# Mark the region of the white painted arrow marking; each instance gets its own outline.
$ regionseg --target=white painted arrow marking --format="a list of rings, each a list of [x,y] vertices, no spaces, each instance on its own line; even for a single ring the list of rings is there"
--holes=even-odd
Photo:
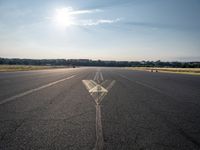
[[[91,93],[100,92],[98,93],[106,92],[107,93],[108,92],[105,88],[100,85],[96,85],[96,86],[88,91]]]
[[[82,81],[85,86],[95,101],[97,105],[98,102],[98,105],[107,94],[109,89],[110,90],[111,89],[115,82],[116,81],[112,81],[106,88],[92,80],[84,80]],[[109,82],[108,80],[107,82]]]
[[[103,138],[103,134],[101,118],[101,108],[100,104],[103,99],[107,94],[110,89],[112,88],[115,83],[115,81],[112,81],[106,80],[100,84],[99,78],[101,78],[101,81],[103,81],[103,76],[101,72],[96,72],[94,79],[96,81],[90,80],[84,80],[82,81],[85,86],[89,92],[90,94],[93,98],[96,104],[96,144],[94,150],[103,150],[103,145],[104,141]],[[102,84],[108,84],[106,88],[102,86],[104,85]],[[97,81],[98,83],[94,82]]]

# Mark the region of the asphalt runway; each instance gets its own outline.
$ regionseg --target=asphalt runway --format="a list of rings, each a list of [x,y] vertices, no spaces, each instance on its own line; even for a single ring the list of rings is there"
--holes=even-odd
[[[50,150],[115,150],[196,150],[200,149],[200,76],[176,74],[136,71],[119,68],[106,68],[84,67],[82,68],[60,69],[0,73],[0,150]]]

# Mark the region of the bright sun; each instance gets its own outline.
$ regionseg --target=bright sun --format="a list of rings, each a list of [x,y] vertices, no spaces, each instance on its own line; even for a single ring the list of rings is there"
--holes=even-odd
[[[54,20],[56,23],[57,24],[60,26],[64,27],[68,27],[75,24],[74,23],[75,18],[73,16],[72,11],[73,13],[73,8],[69,7],[64,8],[56,9],[55,15],[54,16]]]

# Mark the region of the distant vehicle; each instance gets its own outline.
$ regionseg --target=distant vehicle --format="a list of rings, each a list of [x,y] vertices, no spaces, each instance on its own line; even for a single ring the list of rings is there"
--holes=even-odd
[[[151,69],[151,72],[158,72],[158,70],[156,69]]]

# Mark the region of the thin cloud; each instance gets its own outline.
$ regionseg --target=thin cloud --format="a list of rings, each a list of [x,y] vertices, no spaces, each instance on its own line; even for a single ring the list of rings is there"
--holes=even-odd
[[[103,11],[99,9],[93,9],[91,10],[84,10],[72,11],[71,14],[76,15],[82,14],[86,14],[98,12],[99,12]]]
[[[115,23],[121,20],[119,19],[121,18],[113,19],[97,19],[99,20],[91,19],[81,19],[77,17],[78,15],[83,16],[86,14],[90,14],[99,12],[103,12],[103,10],[97,9],[91,9],[75,10],[71,7],[66,7],[64,8],[56,9],[55,16],[51,19],[52,18],[48,18],[59,24],[65,27],[72,26],[94,26],[102,24],[110,24]],[[89,15],[86,16],[89,17]]]
[[[94,20],[84,20],[80,21],[77,25],[84,26],[93,26],[103,24],[110,24],[115,23],[121,20],[118,18],[117,19],[111,20],[106,19]]]
[[[67,13],[71,15],[76,15],[87,14],[99,12],[103,11],[100,9],[87,9],[79,10],[75,10],[71,7],[63,7],[65,8],[56,9],[56,11],[62,11],[63,13]]]

